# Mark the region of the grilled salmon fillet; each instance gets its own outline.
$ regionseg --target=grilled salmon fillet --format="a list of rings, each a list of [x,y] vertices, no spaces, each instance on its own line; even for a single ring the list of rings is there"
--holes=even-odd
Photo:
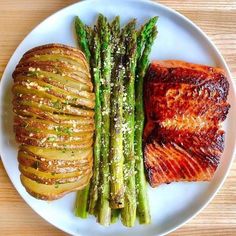
[[[193,64],[181,61],[174,61],[154,61],[150,66],[146,76],[144,87],[146,122],[144,133],[144,160],[148,178],[150,185],[154,187],[164,183],[183,181],[206,181],[211,179],[219,164],[220,158],[224,148],[224,132],[220,128],[221,122],[225,120],[230,106],[227,102],[227,98],[229,86],[226,76],[221,69],[202,65]]]

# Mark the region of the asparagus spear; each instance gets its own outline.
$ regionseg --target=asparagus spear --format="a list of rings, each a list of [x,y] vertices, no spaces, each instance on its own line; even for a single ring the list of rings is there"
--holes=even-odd
[[[123,132],[124,160],[125,159],[124,169],[125,187],[125,202],[124,207],[121,211],[122,223],[126,226],[131,227],[134,225],[136,217],[136,199],[135,176],[135,168],[134,145],[134,119],[135,97],[134,83],[135,79],[136,57],[137,56],[136,52],[137,46],[135,26],[136,24],[136,20],[132,20],[125,28],[126,34],[126,69],[126,74],[124,82],[124,93],[123,100],[124,98],[123,127],[124,127]]]
[[[86,27],[78,16],[75,19],[75,28],[78,41],[78,42],[80,48],[84,53],[89,63],[91,55],[89,47],[88,36],[90,35],[87,35],[87,29],[88,31],[87,25]]]
[[[151,50],[152,45],[156,37],[157,33],[156,25],[155,25],[147,38],[143,52],[141,57],[137,64],[137,71],[135,87],[135,94],[136,98],[135,103],[135,118],[136,116],[135,125],[135,149],[136,163],[136,167],[137,175],[136,173],[137,191],[138,206],[137,208],[139,219],[140,224],[146,224],[150,223],[150,213],[147,194],[146,184],[146,180],[144,171],[143,156],[142,143],[142,139],[144,123],[144,119],[143,96],[143,83],[145,74],[149,64],[148,57]]]
[[[116,16],[113,21],[112,21],[110,25],[111,33],[111,38],[112,56],[112,69],[114,66],[114,64],[116,56],[117,45],[119,44],[120,34],[120,17],[118,16]],[[111,222],[113,225],[117,221],[119,217],[120,211],[119,209],[112,209],[111,212]],[[114,68],[112,72],[112,76],[111,80],[116,78],[114,74],[115,72]],[[114,82],[115,81],[111,81],[113,85]]]
[[[111,119],[110,136],[111,134],[110,141],[110,163],[111,177],[110,184],[111,182],[110,199],[110,204],[111,208],[115,209],[124,207],[124,192],[123,169],[123,160],[124,162],[123,153],[123,136],[122,131],[123,109],[123,80],[124,74],[123,59],[125,51],[123,33],[117,45],[114,41],[115,44],[114,49],[116,53],[116,57],[114,59],[114,65],[112,73],[112,83],[113,85],[111,91]],[[116,32],[113,33],[115,36]]]
[[[89,185],[87,185],[84,189],[77,192],[76,200],[75,205],[75,216],[85,219],[86,219],[88,215],[87,212],[87,203],[89,192]]]
[[[91,38],[89,34],[91,31],[88,26],[84,25],[82,21],[81,21],[79,17],[76,17],[75,20],[75,28],[77,36],[79,46],[84,53],[89,63],[91,56],[89,45],[89,41]],[[75,215],[82,218],[87,218],[87,207],[89,192],[89,187],[90,189],[89,183],[85,188],[77,192],[77,194],[75,206]]]
[[[115,55],[116,53],[115,49],[117,44],[119,43],[120,26],[120,17],[118,16],[116,16],[113,21],[112,21],[110,25],[111,35],[111,39],[112,51],[112,55]],[[114,61],[114,58],[113,59]]]
[[[100,69],[101,65],[100,54],[100,43],[98,35],[96,28],[95,28],[92,41],[91,44],[91,51],[93,56],[91,59],[91,67],[93,78],[95,97],[95,130],[94,151],[94,156],[93,175],[90,188],[90,192],[89,211],[90,214],[95,214],[97,200],[98,198],[99,173],[100,154],[101,150],[101,122],[102,118],[101,111],[100,90]]]
[[[109,160],[110,138],[109,132],[110,130],[110,93],[111,89],[110,85],[111,73],[111,54],[110,33],[109,26],[107,20],[104,16],[100,14],[98,18],[98,29],[100,38],[101,50],[100,49],[101,57],[101,94],[100,99],[101,97],[102,117],[102,125],[101,130],[102,128],[101,139],[102,143],[101,156],[101,165],[100,167],[101,171],[99,200],[98,221],[100,223],[103,225],[109,225],[111,218],[111,209],[109,205],[110,184],[108,178],[109,174]]]
[[[158,18],[157,16],[156,16],[152,18],[144,25],[142,27],[137,38],[137,57],[139,61],[142,54],[142,52],[146,39],[147,41],[147,38],[150,34],[154,26],[156,25]]]
[[[93,49],[94,35],[95,34],[94,31],[95,29],[94,28],[87,25],[85,25],[85,29],[86,33],[87,41],[88,48],[90,55],[86,56],[89,60],[89,63],[92,69],[92,61],[94,60],[93,57],[95,55],[91,54],[93,53]],[[93,72],[91,69],[91,74],[93,74]]]
[[[112,209],[111,218],[111,222],[112,224],[116,223],[119,218],[120,210],[121,209]]]

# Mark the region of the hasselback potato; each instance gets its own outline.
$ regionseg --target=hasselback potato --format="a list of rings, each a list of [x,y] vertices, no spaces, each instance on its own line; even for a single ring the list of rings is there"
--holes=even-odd
[[[92,175],[93,155],[92,144],[93,146],[94,120],[94,111],[95,99],[88,65],[84,55],[80,50],[60,44],[49,44],[34,48],[25,53],[13,73],[14,84],[12,90],[14,95],[13,100],[13,109],[15,114],[14,121],[14,130],[16,135],[16,139],[20,144],[18,153],[19,169],[21,173],[21,181],[28,193],[37,198],[45,200],[53,200],[61,197],[67,193],[84,188],[89,182]]]

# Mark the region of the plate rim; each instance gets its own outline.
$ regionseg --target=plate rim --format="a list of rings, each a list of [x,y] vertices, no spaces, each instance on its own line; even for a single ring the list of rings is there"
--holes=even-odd
[[[200,27],[187,17],[176,10],[163,4],[149,0],[123,0],[126,4],[127,2],[132,3],[140,3],[152,5],[154,7],[159,7],[177,16],[189,24],[193,28],[198,31],[201,35],[213,49],[219,58],[225,68],[232,86],[231,86],[233,91],[233,95],[236,99],[236,84],[233,79],[232,75],[228,66],[223,56],[212,40],[209,37]],[[219,191],[227,178],[232,167],[235,158],[236,152],[236,138],[234,141],[233,152],[229,162],[224,177],[218,182],[220,182],[218,186],[214,192],[210,194],[210,196],[199,208],[192,216],[185,220],[183,222],[169,230],[167,230],[160,235],[166,235],[180,228],[184,225],[190,221],[195,217],[203,210],[204,210],[213,199]],[[3,72],[1,82],[6,76],[6,72],[11,63],[12,60],[16,52],[23,42],[28,38],[31,33],[35,31],[45,22],[52,18],[57,14],[59,14],[69,8],[73,8],[75,6],[79,6],[88,2],[88,1],[82,0],[82,1],[71,4],[53,13],[47,17],[38,24],[23,38],[14,51],[11,56],[7,63]],[[74,231],[72,230],[66,229],[48,219],[42,214],[37,211],[34,206],[30,204],[28,200],[22,196],[17,187],[14,183],[10,174],[7,170],[5,161],[3,160],[5,159],[2,154],[2,145],[3,135],[0,135],[0,154],[3,165],[6,172],[12,184],[20,196],[34,212],[41,217],[47,222],[60,230],[69,234],[73,235]],[[2,130],[2,117],[0,114],[0,130]],[[90,0],[89,3],[94,2],[101,2],[101,0]],[[3,89],[3,85],[0,82],[0,93]],[[2,99],[0,99],[0,107],[2,107]],[[116,1],[120,0],[113,0],[114,5]],[[78,236],[82,236],[78,231]]]

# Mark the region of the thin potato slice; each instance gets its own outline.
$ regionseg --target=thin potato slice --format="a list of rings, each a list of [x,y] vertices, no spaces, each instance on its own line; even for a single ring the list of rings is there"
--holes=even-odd
[[[41,76],[46,72],[50,73],[57,76],[66,77],[66,79],[83,83],[90,85],[92,85],[91,81],[90,76],[87,71],[84,70],[80,67],[75,66],[70,64],[66,62],[58,61],[23,61],[19,64],[18,64],[14,72],[13,73],[13,78],[15,79],[18,75],[35,76],[39,77]]]
[[[94,124],[94,120],[93,117],[80,116],[76,116],[65,114],[57,114],[44,111],[36,107],[33,107],[25,105],[15,104],[13,108],[13,111],[17,114],[21,116],[29,117],[33,117],[39,119],[43,119],[48,120],[54,122],[58,124],[70,124],[74,127],[76,125],[83,125]]]
[[[52,44],[48,44],[35,47],[27,51],[23,56],[23,57],[33,52],[34,52],[34,53],[39,51],[39,52],[44,49],[48,49],[48,48],[52,50],[58,49],[61,50],[67,50],[72,53],[76,53],[76,55],[84,58],[85,59],[86,59],[84,53],[80,50],[76,48],[66,45],[57,43],[50,43]]]
[[[49,130],[45,131],[46,130],[36,129],[28,130],[27,128],[16,126],[14,126],[14,130],[16,134],[16,136],[22,136],[31,138],[36,139],[43,140],[46,142],[63,142],[65,143],[73,141],[76,142],[82,142],[87,141],[93,138],[93,132],[74,133],[74,132],[68,133],[70,132],[66,133],[58,132],[53,130]]]
[[[61,150],[54,148],[47,148],[43,149],[39,147],[36,146],[22,145],[21,144],[20,149],[45,160],[54,161],[52,160],[69,161],[77,161],[87,159],[89,160],[89,158],[92,154],[92,147],[81,149],[75,149],[77,150],[71,149],[61,149]]]
[[[63,93],[66,92],[66,94],[70,95],[71,94],[75,94],[82,97],[93,100],[95,99],[94,93],[77,89],[76,87],[72,85],[72,87],[69,83],[72,81],[68,81],[69,85],[65,85],[65,83],[58,82],[42,75],[43,76],[36,77],[38,76],[33,76],[29,77],[25,76],[17,76],[15,80],[16,83],[23,83],[21,82],[26,81],[29,83],[34,82],[32,83],[37,83],[44,87],[48,89],[52,88],[57,89],[61,89],[58,91],[63,91]],[[78,86],[78,82],[75,82],[76,86]],[[65,78],[63,82],[67,81],[66,79]],[[80,89],[82,88],[80,87],[79,87]]]
[[[56,75],[59,75],[64,77],[66,76],[70,78],[72,80],[79,81],[81,82],[90,84],[91,82],[90,74],[80,66],[72,64],[71,64],[67,61],[60,61],[58,60],[54,61],[50,61],[42,60],[44,61],[36,60],[28,60],[22,62],[18,64],[13,74],[13,78],[20,74],[23,74],[28,76],[32,76],[36,75],[40,76],[42,72],[47,71],[45,72],[50,72]]]
[[[53,184],[66,183],[78,181],[86,175],[90,174],[91,172],[91,168],[90,168],[86,170],[77,170],[73,172],[58,173],[50,172],[44,172],[37,169],[31,167],[27,167],[22,165],[19,165],[19,169],[22,174],[32,180],[36,181],[40,183],[49,184]]]
[[[18,157],[19,164],[26,167],[30,167],[36,169],[37,169],[40,171],[50,173],[68,173],[78,171],[84,171],[92,168],[92,161],[88,162],[87,161],[83,163],[84,162],[74,162],[76,161],[71,162],[55,160],[56,161],[42,161],[38,160],[34,157],[25,155],[26,154],[22,155],[19,154]],[[63,166],[59,166],[59,164],[61,164],[63,163]],[[68,165],[66,164],[70,163],[68,164],[72,163],[74,164]]]
[[[52,100],[54,102],[60,102],[63,104],[69,104],[72,106],[80,106],[89,108],[93,109],[95,104],[94,100],[81,97],[77,95],[71,94],[60,89],[57,89],[54,87],[42,82],[29,82],[21,81],[23,82],[18,82],[14,84],[13,89],[12,89],[14,93],[18,94],[21,96],[25,94],[37,95],[38,97],[45,98]]]
[[[16,140],[20,143],[27,145],[37,146],[39,147],[48,148],[67,149],[72,149],[87,148],[91,147],[93,143],[93,139],[78,142],[74,141],[62,142],[51,141],[47,141],[30,138],[26,136],[20,135],[21,136],[16,136]]]
[[[59,84],[66,86],[69,86],[78,90],[79,91],[83,90],[91,92],[93,88],[93,85],[86,75],[85,75],[81,73],[69,70],[63,70],[63,72],[59,71],[58,69],[53,67],[49,65],[46,66],[42,65],[31,65],[36,67],[30,67],[26,65],[25,67],[17,67],[13,74],[14,81],[16,81],[20,79],[18,78],[25,77],[23,78],[28,77],[28,78],[32,77],[41,78],[45,77],[50,83]],[[34,70],[36,71],[31,71]]]
[[[56,131],[51,131],[51,133],[48,133],[44,131],[38,130],[27,130],[24,128],[16,126],[14,126],[14,130],[16,134],[16,137],[23,137],[26,139],[32,139],[41,140],[41,142],[48,143],[59,143],[67,145],[65,144],[72,142],[79,144],[85,143],[92,139],[93,137],[93,132],[75,133],[69,135],[63,134],[60,135],[55,132]]]
[[[21,181],[23,185],[26,189],[29,194],[38,199],[45,200],[54,200],[62,197],[66,194],[70,192],[75,191],[82,189],[88,184],[91,177],[91,173],[90,175],[86,175],[78,181],[70,183],[57,184],[51,185],[42,184],[28,178],[22,174],[20,176]]]
[[[36,58],[38,59],[46,55],[49,56],[58,56],[60,60],[58,61],[63,61],[63,58],[67,58],[70,60],[72,60],[77,63],[80,64],[83,69],[88,71],[89,73],[89,66],[86,59],[82,53],[77,53],[71,50],[66,49],[64,48],[60,48],[52,47],[50,48],[43,48],[40,50],[35,50],[31,52],[28,52],[24,54],[21,60],[25,61],[30,58]]]
[[[58,134],[59,135],[63,134],[67,135],[69,134],[76,135],[77,133],[92,132],[93,132],[95,128],[95,124],[85,124],[81,125],[76,123],[72,125],[70,124],[62,124],[64,123],[59,124],[48,120],[37,119],[32,117],[32,118],[27,117],[27,118],[20,116],[15,116],[14,119],[14,126],[19,127],[23,127],[27,130],[36,130],[41,129],[39,130],[47,132],[51,131],[55,131],[54,134]]]
[[[79,50],[75,51],[71,48],[70,48],[63,46],[58,45],[53,45],[50,47],[44,47],[44,46],[36,48],[36,49],[28,51],[29,52],[25,53],[22,59],[24,60],[30,57],[37,55],[43,55],[48,54],[52,55],[53,54],[57,54],[67,56],[70,58],[74,58],[77,61],[82,61],[83,66],[88,70],[89,70],[89,67],[87,62],[85,56],[82,51]]]
[[[68,160],[60,160],[56,159],[50,160],[40,157],[31,155],[30,154],[23,151],[19,151],[18,154],[18,160],[21,165],[26,167],[30,167],[45,172],[62,173],[73,172],[78,170],[83,171],[89,169],[91,169],[93,164],[92,159],[92,154],[91,154],[83,159],[76,160],[72,161]]]
[[[26,62],[27,61],[43,61],[50,62],[59,61],[59,60],[64,63],[67,64],[74,66],[75,66],[82,69],[86,71],[88,71],[88,68],[86,68],[84,61],[78,60],[74,57],[65,55],[55,54],[45,54],[39,55],[41,54],[37,54],[33,56],[28,58],[24,58]]]
[[[45,52],[40,54],[39,53],[32,55],[28,55],[23,58],[24,59],[20,61],[19,66],[31,62],[47,62],[45,63],[51,62],[53,65],[55,62],[59,62],[62,64],[74,69],[74,70],[83,72],[84,73],[90,78],[89,70],[88,66],[85,65],[85,61],[82,59],[74,57],[69,56],[65,54],[61,55],[60,55],[57,53],[50,53],[50,51],[45,50]]]
[[[25,94],[19,93],[21,94],[16,94],[15,98],[13,100],[13,104],[14,108],[15,108],[20,105],[33,107],[35,108],[39,108],[44,111],[53,113],[74,115],[81,116],[89,117],[88,116],[92,117],[94,116],[94,112],[93,110],[77,107],[72,106],[68,104],[64,104],[58,99],[41,98],[38,96],[31,94]]]
[[[17,75],[14,80],[16,82],[26,81],[29,82],[42,82],[47,83],[50,88],[50,84],[51,85],[66,91],[67,92],[78,95],[82,96],[89,99],[94,99],[94,93],[91,92],[92,86],[90,83],[86,83],[78,81],[71,80],[64,76],[60,76],[60,77],[52,73],[53,74],[51,77],[50,73],[48,76],[48,72],[44,72],[39,75],[35,75],[29,76],[22,74]],[[56,79],[51,79],[55,77]]]
[[[49,141],[63,142],[68,141],[75,141],[88,140],[92,138],[93,138],[93,131],[84,131],[80,130],[80,132],[74,132],[73,133],[72,128],[64,128],[61,126],[56,127],[55,130],[51,129],[45,129],[45,127],[36,126],[30,126],[26,124],[26,126],[20,126],[16,124],[14,126],[14,130],[17,136],[21,135],[32,138],[41,139],[46,139]]]

